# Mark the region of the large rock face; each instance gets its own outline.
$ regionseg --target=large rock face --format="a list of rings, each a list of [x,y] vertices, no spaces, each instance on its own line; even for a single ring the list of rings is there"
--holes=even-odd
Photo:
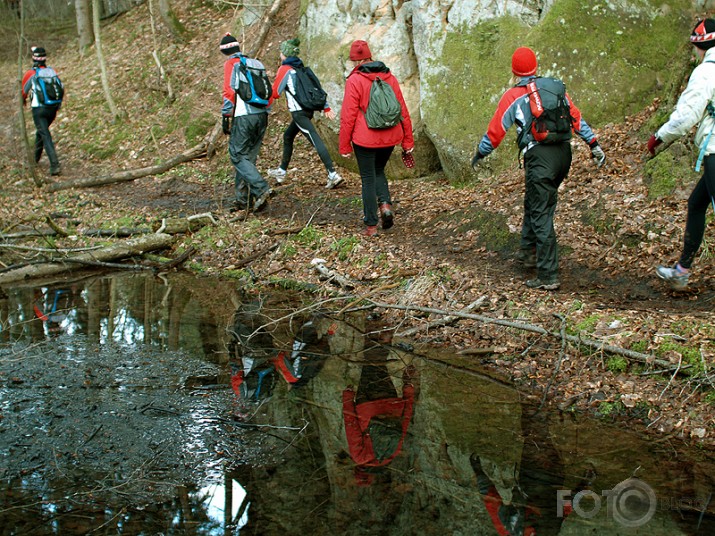
[[[671,99],[678,93],[690,52],[687,40],[696,12],[711,3],[703,0],[612,0],[597,3],[578,0],[418,0],[407,1],[343,0],[304,0],[301,21],[304,57],[319,73],[335,107],[339,112],[345,76],[349,73],[348,49],[354,39],[367,39],[375,58],[386,63],[401,83],[415,127],[419,172],[426,173],[442,167],[450,178],[461,179],[470,175],[469,161],[503,91],[513,83],[510,68],[511,53],[518,45],[535,48],[540,64],[539,74],[561,77],[566,83],[569,93],[595,131],[642,109],[656,97]],[[512,134],[492,159],[497,168],[516,163]],[[330,126],[334,134],[326,136],[335,150],[337,122]],[[392,173],[404,173],[404,168],[393,166]]]

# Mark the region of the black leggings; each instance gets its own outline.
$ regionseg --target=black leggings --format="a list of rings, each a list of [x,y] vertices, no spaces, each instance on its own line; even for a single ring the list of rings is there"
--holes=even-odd
[[[49,160],[51,167],[55,167],[59,166],[59,162],[49,127],[55,119],[58,110],[58,106],[41,106],[32,108],[32,115],[34,123],[36,127],[35,148],[34,156],[36,162],[40,160],[43,148]]]
[[[385,168],[393,151],[393,146],[378,148],[368,148],[353,144],[355,154],[361,178],[363,207],[364,214],[362,219],[367,226],[375,226],[378,222],[378,205],[384,203],[392,204],[387,179],[385,173]]]
[[[292,121],[284,132],[283,139],[283,152],[281,164],[282,169],[287,170],[292,157],[294,140],[298,133],[302,132],[317,152],[326,169],[329,173],[334,171],[334,167],[333,162],[325,145],[315,128],[312,122],[314,111],[301,111],[291,112],[292,117]]]
[[[715,195],[715,154],[704,157],[704,173],[693,190],[688,200],[688,207],[683,248],[679,263],[684,268],[690,268],[701,245],[704,234],[706,219],[706,213],[709,207],[713,202],[713,195]]]

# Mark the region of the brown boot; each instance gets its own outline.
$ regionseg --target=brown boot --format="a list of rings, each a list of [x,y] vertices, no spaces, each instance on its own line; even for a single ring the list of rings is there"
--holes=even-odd
[[[382,222],[382,228],[387,229],[391,228],[394,224],[394,214],[392,210],[392,205],[388,203],[382,203],[379,207],[380,214]]]

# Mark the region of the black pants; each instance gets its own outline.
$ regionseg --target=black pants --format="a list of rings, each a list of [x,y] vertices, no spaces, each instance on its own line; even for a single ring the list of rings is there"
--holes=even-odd
[[[385,173],[385,168],[393,150],[393,146],[378,148],[367,148],[353,144],[361,179],[363,208],[364,213],[363,220],[366,225],[373,226],[378,225],[378,204],[387,203],[392,203]]]
[[[248,205],[251,199],[256,199],[269,189],[269,185],[257,170],[256,163],[267,127],[267,113],[260,113],[234,117],[229,143],[229,153],[231,161],[236,171],[235,176],[235,195],[238,203]]]
[[[690,268],[699,249],[703,239],[706,221],[706,212],[712,203],[715,192],[715,155],[707,155],[704,160],[704,173],[693,190],[688,200],[688,207],[683,248],[679,263],[684,268]]]
[[[36,127],[35,150],[34,156],[37,163],[40,159],[44,148],[44,150],[50,162],[51,169],[59,167],[59,161],[57,157],[54,144],[50,132],[49,128],[56,116],[59,107],[55,106],[41,106],[32,109],[32,113],[33,121]]]
[[[550,280],[558,276],[558,257],[557,242],[554,226],[554,218],[557,201],[558,188],[568,174],[572,158],[570,143],[566,143],[536,145],[525,153],[524,158],[526,184],[524,202],[524,215],[522,229],[521,246],[522,250],[536,250],[537,271],[539,279]]]
[[[329,153],[323,141],[319,135],[312,122],[314,111],[301,111],[291,112],[292,117],[292,121],[283,133],[283,152],[280,168],[287,170],[292,157],[294,140],[298,133],[302,132],[317,152],[326,169],[329,173],[334,171],[334,165]]]

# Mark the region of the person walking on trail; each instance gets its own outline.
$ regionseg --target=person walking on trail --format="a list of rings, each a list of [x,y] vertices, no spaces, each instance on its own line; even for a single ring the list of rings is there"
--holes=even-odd
[[[326,188],[331,189],[339,185],[343,179],[335,169],[332,159],[323,141],[313,125],[312,120],[316,110],[307,109],[302,106],[297,97],[297,70],[305,68],[300,56],[300,40],[296,38],[282,42],[280,49],[280,58],[282,62],[272,86],[272,97],[275,101],[285,92],[288,109],[293,119],[283,134],[283,150],[281,163],[278,168],[268,170],[268,175],[274,177],[278,183],[283,183],[292,157],[294,140],[298,133],[302,133],[316,150],[328,173]],[[331,109],[326,100],[322,110],[325,116],[332,121],[336,115]]]
[[[504,93],[472,160],[472,165],[475,169],[479,162],[497,148],[512,125],[517,124],[517,144],[524,159],[525,181],[524,212],[519,257],[526,268],[537,268],[537,278],[527,280],[526,285],[531,288],[549,290],[559,289],[557,240],[554,228],[554,217],[557,201],[558,188],[569,172],[572,159],[570,140],[573,131],[589,146],[595,163],[599,168],[603,165],[606,157],[591,128],[583,119],[579,110],[568,95],[560,80],[536,77],[538,63],[534,51],[526,46],[515,49],[512,58],[512,71],[518,82]],[[547,98],[549,104],[559,105],[553,110],[547,108]],[[554,131],[541,129],[540,125],[545,125]],[[543,115],[545,123],[538,119]]]
[[[347,79],[345,88],[341,114],[339,137],[339,152],[344,158],[349,158],[354,150],[360,174],[362,185],[363,221],[365,225],[364,236],[373,236],[377,234],[378,210],[383,229],[388,229],[393,226],[394,216],[385,168],[395,146],[399,144],[406,153],[412,153],[414,146],[411,119],[397,79],[383,62],[373,60],[367,41],[357,40],[351,44],[349,58],[354,67]],[[397,124],[383,128],[370,128],[366,116],[374,82],[380,85],[383,81],[392,91],[399,106]],[[375,82],[379,78],[381,83]]]
[[[690,76],[687,86],[679,98],[675,108],[667,122],[650,137],[647,148],[651,155],[655,156],[657,147],[663,143],[669,143],[689,132],[693,126],[700,123],[695,135],[695,143],[699,149],[699,155],[695,170],[699,172],[702,163],[704,166],[703,175],[695,186],[688,200],[683,248],[678,262],[673,267],[661,266],[655,267],[657,276],[669,283],[674,290],[684,290],[687,286],[692,265],[703,239],[706,222],[706,212],[711,204],[715,207],[715,136],[711,136],[715,128],[715,38],[715,19],[705,19],[697,23],[689,37],[699,63]]]
[[[223,133],[229,135],[229,155],[235,170],[235,186],[236,208],[241,209],[251,208],[256,212],[266,207],[271,191],[269,185],[256,168],[256,162],[267,127],[270,99],[266,107],[255,106],[245,101],[238,95],[236,90],[241,80],[246,81],[241,68],[242,63],[249,68],[265,70],[263,64],[257,59],[249,58],[241,53],[239,45],[235,37],[228,33],[220,40],[220,51],[229,58],[224,63],[222,118]]]
[[[46,65],[46,50],[42,47],[32,47],[32,53],[33,67],[25,72],[22,81],[22,89],[23,105],[27,102],[29,96],[33,120],[36,130],[34,153],[34,159],[36,163],[40,161],[41,156],[44,150],[50,162],[50,175],[55,176],[60,175],[61,170],[54,143],[50,131],[50,126],[53,122],[61,106],[63,87],[55,70]],[[46,103],[38,83],[38,77],[47,80],[56,79],[62,92],[57,98]]]

